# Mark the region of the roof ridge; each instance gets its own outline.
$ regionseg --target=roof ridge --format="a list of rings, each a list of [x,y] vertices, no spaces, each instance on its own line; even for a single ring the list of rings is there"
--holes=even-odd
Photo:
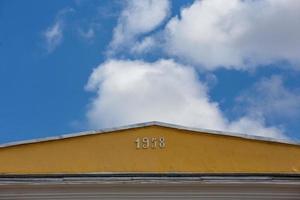
[[[189,131],[206,133],[211,134],[227,136],[235,137],[254,140],[270,142],[274,142],[286,144],[296,145],[300,145],[300,143],[295,142],[288,140],[283,139],[279,139],[268,137],[258,136],[245,134],[221,131],[206,129],[189,127],[180,125],[157,121],[148,121],[150,122],[145,122],[132,124],[109,128],[87,131],[78,132],[74,133],[64,134],[56,136],[52,136],[43,138],[39,138],[26,140],[11,142],[0,144],[0,148],[4,148],[7,147],[20,145],[27,144],[42,142],[64,139],[76,137],[88,135],[100,134],[107,133],[115,131],[132,129],[135,128],[139,128],[151,126],[158,126],[177,129],[181,130],[185,130]]]

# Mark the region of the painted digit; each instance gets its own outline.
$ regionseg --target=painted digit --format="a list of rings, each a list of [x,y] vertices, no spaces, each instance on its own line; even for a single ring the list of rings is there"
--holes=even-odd
[[[144,137],[142,140],[142,146],[144,149],[148,149],[149,148],[150,142],[148,137]]]
[[[161,137],[159,140],[159,147],[161,148],[165,148],[165,146],[166,146],[164,137]]]
[[[137,138],[135,141],[136,145],[136,149],[140,149],[140,138]]]

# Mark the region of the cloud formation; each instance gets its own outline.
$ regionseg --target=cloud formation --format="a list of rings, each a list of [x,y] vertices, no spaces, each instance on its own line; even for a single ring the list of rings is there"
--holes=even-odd
[[[172,17],[163,28],[159,27],[169,14],[170,4],[167,0],[156,2],[150,1],[127,1],[126,5],[120,15],[109,47],[112,56],[106,61],[95,68],[88,81],[86,89],[96,93],[89,106],[87,113],[88,122],[91,128],[102,128],[149,121],[160,121],[188,126],[278,138],[286,138],[280,123],[273,126],[268,124],[270,115],[293,116],[297,115],[299,108],[299,95],[285,88],[281,78],[277,76],[262,80],[239,96],[238,103],[244,107],[239,117],[233,120],[229,120],[219,107],[217,102],[212,101],[209,95],[209,90],[219,82],[213,70],[221,68],[247,71],[254,68],[284,61],[290,63],[296,68],[300,68],[300,42],[299,38],[300,28],[298,24],[300,5],[299,1],[293,0],[263,0],[259,1],[245,0],[213,0],[194,1],[191,5],[182,9],[179,16]],[[150,62],[142,60],[122,60],[114,58],[117,53],[125,55],[145,56],[154,49],[164,53],[157,56],[157,62]],[[198,79],[199,73],[207,80],[206,84]],[[165,57],[176,59],[176,62]]]
[[[86,86],[87,90],[96,92],[96,96],[91,103],[87,115],[88,120],[92,128],[109,127],[148,121],[159,121],[179,124],[187,126],[204,128],[227,131],[237,132],[270,137],[285,138],[280,130],[274,127],[265,127],[264,120],[257,120],[247,116],[230,123],[223,115],[216,102],[212,102],[209,98],[206,85],[199,80],[193,68],[179,64],[171,60],[165,60],[163,59],[152,63],[137,60],[133,61],[129,60],[110,60],[98,66],[92,73]]]
[[[65,24],[64,19],[66,15],[67,14],[75,11],[71,8],[64,8],[57,13],[54,23],[50,26],[43,32],[43,36],[45,40],[46,46],[46,48],[48,52],[49,53],[53,52],[61,43],[63,39],[63,36]]]
[[[171,56],[175,56],[188,63],[197,65],[200,69],[213,70],[221,67],[226,68],[243,70],[280,61],[287,61],[295,65],[300,69],[300,42],[299,38],[300,32],[300,27],[299,23],[300,15],[300,1],[296,0],[235,0],[204,0],[200,1],[195,1],[192,5],[181,10],[180,16],[174,17],[169,21],[164,32],[166,41],[165,48],[166,52]]]
[[[284,82],[282,77],[278,75],[274,75],[269,78],[264,78],[256,83],[253,87],[248,90],[244,91],[237,99],[237,103],[242,107],[242,110],[252,116],[257,117],[271,118],[272,119],[277,118],[286,119],[290,120],[291,119],[300,117],[300,91],[295,91],[285,87]]]
[[[61,43],[63,36],[63,25],[62,21],[58,20],[52,26],[48,27],[44,34],[43,34],[45,38],[47,51],[50,53],[51,52]]]
[[[110,44],[111,52],[112,53],[134,43],[137,38],[141,35],[151,31],[161,24],[166,17],[168,16],[170,8],[170,4],[168,0],[161,0],[157,1],[153,0],[145,0],[141,1],[127,0],[125,7],[119,17],[117,26],[114,28],[112,40]]]
[[[79,28],[78,31],[79,36],[86,40],[92,40],[95,36],[95,31],[93,27],[90,27],[86,30],[84,30]]]

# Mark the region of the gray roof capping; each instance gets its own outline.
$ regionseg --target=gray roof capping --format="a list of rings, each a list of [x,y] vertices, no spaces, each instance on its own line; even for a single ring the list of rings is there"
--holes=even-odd
[[[108,128],[96,130],[80,132],[77,133],[65,134],[57,136],[41,138],[21,141],[5,143],[4,144],[0,144],[0,148],[25,144],[29,144],[34,143],[49,141],[76,137],[88,135],[101,134],[107,133],[115,131],[123,130],[153,126],[158,126],[176,129],[181,130],[186,130],[196,132],[201,132],[218,135],[235,137],[261,141],[270,142],[282,143],[284,144],[299,145],[300,147],[300,143],[291,141],[289,140],[272,138],[259,136],[250,135],[230,132],[226,132],[206,129],[188,127],[184,126],[178,125],[162,122],[155,121],[151,121],[151,122],[140,123],[122,126],[117,127],[113,128]]]

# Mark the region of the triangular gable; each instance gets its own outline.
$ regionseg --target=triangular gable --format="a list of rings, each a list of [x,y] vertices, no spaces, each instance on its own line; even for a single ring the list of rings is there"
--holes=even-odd
[[[99,134],[99,132],[84,133],[49,139],[16,144],[6,145],[0,148],[0,174],[79,174],[102,173],[273,173],[300,174],[300,146],[295,144],[290,144],[282,142],[266,140],[262,138],[255,138],[247,136],[242,137],[201,130],[188,129],[156,123],[150,123],[150,124],[138,125],[123,128],[107,130]]]

